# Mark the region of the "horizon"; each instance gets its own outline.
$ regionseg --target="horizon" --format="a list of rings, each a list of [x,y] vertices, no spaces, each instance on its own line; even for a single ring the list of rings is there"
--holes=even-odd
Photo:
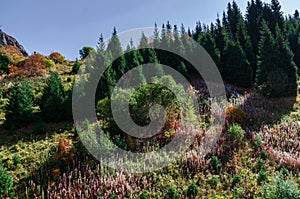
[[[16,7],[13,1],[7,1],[3,3],[6,9],[0,13],[1,22],[0,27],[4,32],[13,37],[25,48],[30,56],[35,51],[47,56],[53,52],[59,52],[69,60],[74,60],[79,57],[79,51],[82,47],[87,46],[95,47],[101,32],[105,38],[110,38],[114,25],[119,33],[138,28],[153,27],[156,22],[159,28],[168,21],[172,26],[176,25],[179,26],[182,24],[188,29],[194,30],[197,21],[207,24],[214,23],[218,13],[221,17],[223,11],[225,11],[229,1],[222,2],[215,0],[208,2],[193,0],[188,4],[185,2],[173,2],[169,0],[162,2],[155,0],[151,2],[142,2],[135,0],[128,2],[99,2],[95,0],[91,0],[84,4],[77,1],[67,2],[61,2],[56,0],[49,2],[41,2],[36,0],[32,0],[30,4],[22,2]],[[300,8],[300,1],[296,1],[289,2],[280,0],[284,16],[293,15],[295,10]],[[235,0],[244,16],[248,1]],[[19,23],[20,18],[25,22]],[[172,8],[167,7],[172,3]],[[43,12],[46,7],[48,12]],[[269,3],[269,0],[262,2]]]

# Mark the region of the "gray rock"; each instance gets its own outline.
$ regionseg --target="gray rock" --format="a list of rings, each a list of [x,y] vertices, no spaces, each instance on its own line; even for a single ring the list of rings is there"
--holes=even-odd
[[[0,45],[4,46],[8,46],[9,45],[14,46],[22,55],[27,56],[28,56],[28,54],[24,48],[16,39],[9,35],[8,35],[0,29]]]

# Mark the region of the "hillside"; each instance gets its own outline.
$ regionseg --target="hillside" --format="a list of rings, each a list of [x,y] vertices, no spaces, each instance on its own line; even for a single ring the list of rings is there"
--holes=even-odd
[[[116,199],[129,198],[140,199],[155,198],[262,199],[300,199],[300,80],[299,76],[300,36],[300,18],[297,10],[293,16],[283,17],[278,0],[272,0],[270,4],[264,4],[258,0],[249,2],[244,17],[235,2],[229,3],[224,15],[209,26],[198,22],[194,30],[185,30],[184,26],[171,25],[169,21],[160,28],[154,27],[154,36],[148,39],[142,32],[136,46],[131,41],[124,50],[115,27],[110,39],[106,42],[101,34],[96,48],[85,46],[79,50],[80,60],[68,61],[59,51],[46,55],[36,52],[30,56],[17,41],[0,30],[0,192],[0,198],[103,198]]]

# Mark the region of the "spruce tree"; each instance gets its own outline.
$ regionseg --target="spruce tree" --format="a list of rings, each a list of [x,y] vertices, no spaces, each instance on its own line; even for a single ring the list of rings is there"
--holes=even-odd
[[[112,37],[108,43],[107,47],[107,51],[109,51],[114,59],[112,65],[112,70],[114,70],[116,75],[116,81],[120,79],[127,70],[128,69],[121,45],[119,38],[117,34],[116,28],[114,27],[112,35]]]
[[[277,62],[277,67],[282,69],[283,71],[287,76],[288,77],[287,88],[283,93],[279,91],[279,95],[297,96],[298,80],[297,71],[297,67],[293,60],[293,56],[294,56],[290,48],[289,47],[288,43],[285,39],[283,34],[281,31],[279,26],[275,26],[277,27],[275,29],[277,38],[276,38],[275,42],[277,46],[277,52],[280,53],[276,56],[277,58],[278,64]],[[277,80],[280,81],[280,79]]]
[[[260,29],[262,20],[263,10],[263,4],[261,0],[251,0],[251,2],[248,2],[247,8],[246,11],[246,21],[247,31],[251,39],[253,50],[255,55],[259,54],[258,53],[258,45],[260,38]]]
[[[210,55],[216,64],[218,66],[219,66],[220,60],[220,53],[217,47],[216,48],[216,44],[212,34],[212,32],[207,32],[205,35],[204,33],[200,39],[200,43],[204,48]]]
[[[16,130],[16,129],[24,126],[32,122],[33,116],[33,100],[34,98],[32,90],[28,82],[21,82],[13,85],[10,89],[10,94],[8,98],[8,103],[5,108],[5,119],[6,117],[5,124],[4,122],[6,128],[12,130]]]
[[[40,107],[43,120],[49,122],[57,122],[63,120],[64,111],[63,107],[64,97],[64,89],[60,78],[58,74],[56,73],[52,73],[48,79],[47,84],[44,89],[43,92],[39,105]]]
[[[277,50],[275,47],[275,41],[273,36],[266,22],[263,19],[262,23],[261,32],[260,31],[261,38],[259,43],[259,47],[258,64],[256,75],[256,84],[258,85],[262,85],[267,82],[266,76],[269,71],[273,70],[276,66],[275,60],[277,59],[276,56],[278,55]]]
[[[236,43],[230,41],[225,49],[223,61],[224,61],[224,66],[222,74],[225,81],[240,87],[247,88],[251,86],[252,82],[252,70],[250,65],[242,48],[238,42]]]

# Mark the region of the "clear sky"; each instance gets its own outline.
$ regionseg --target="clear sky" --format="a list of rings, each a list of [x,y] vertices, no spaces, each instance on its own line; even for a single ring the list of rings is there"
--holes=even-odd
[[[155,22],[160,26],[169,20],[172,25],[176,24],[179,26],[182,22],[186,27],[194,28],[196,20],[209,24],[215,21],[218,12],[221,16],[226,7],[229,0],[151,0],[147,1],[141,0],[102,0],[85,0],[87,1],[69,0],[4,0],[1,2],[0,21],[0,28],[5,32],[16,38],[25,48],[30,55],[34,50],[48,56],[52,52],[57,51],[63,54],[67,59],[72,60],[79,56],[78,51],[84,46],[90,46],[95,47],[100,33],[103,33],[105,38],[111,36],[112,29],[116,25],[118,32],[143,27],[154,27]],[[284,14],[293,14],[296,9],[300,9],[300,0],[280,0]],[[236,0],[241,10],[244,12],[247,4],[246,0]],[[270,0],[266,0],[265,2],[270,2]]]

